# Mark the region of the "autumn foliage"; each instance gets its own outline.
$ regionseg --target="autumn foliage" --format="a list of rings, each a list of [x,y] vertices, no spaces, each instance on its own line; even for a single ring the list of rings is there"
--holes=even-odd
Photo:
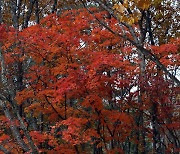
[[[145,72],[143,74],[139,64],[140,60],[138,58],[138,49],[127,41],[112,33],[98,22],[97,19],[104,19],[109,27],[120,34],[126,33],[131,38],[132,36],[124,26],[123,30],[118,24],[118,21],[113,18],[108,18],[108,13],[91,7],[92,16],[86,9],[81,9],[66,11],[59,15],[52,14],[41,20],[40,24],[31,26],[21,31],[16,31],[12,28],[4,25],[0,25],[0,38],[1,48],[4,52],[5,65],[8,72],[6,75],[8,82],[12,82],[13,78],[16,74],[17,67],[21,64],[24,70],[22,74],[22,84],[15,95],[15,99],[17,106],[21,106],[22,110],[21,116],[24,121],[32,140],[39,152],[46,153],[91,153],[93,148],[96,153],[129,153],[131,149],[138,149],[139,153],[146,147],[146,152],[153,153],[153,146],[159,147],[163,144],[164,149],[168,153],[178,152],[180,123],[179,118],[179,89],[157,66],[154,62],[147,60]],[[147,46],[147,49],[157,56],[162,63],[170,70],[179,65],[179,45],[180,39],[177,38],[159,46]],[[0,143],[6,148],[13,153],[23,152],[22,149],[9,131],[10,123],[7,117],[1,114],[0,119]],[[19,122],[15,117],[14,125],[18,126],[23,137],[24,142],[28,144],[24,131],[20,126]],[[161,140],[162,143],[155,144],[153,143]]]

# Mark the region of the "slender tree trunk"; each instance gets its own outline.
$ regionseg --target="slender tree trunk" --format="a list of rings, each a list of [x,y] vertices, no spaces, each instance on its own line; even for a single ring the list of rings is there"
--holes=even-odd
[[[57,10],[57,0],[54,0],[53,3],[52,9],[52,13],[55,13]]]
[[[22,0],[17,0],[17,18],[19,24],[20,13],[21,13]]]
[[[2,12],[2,0],[0,0],[0,23],[1,25],[3,21]]]
[[[145,69],[146,65],[145,62],[145,58],[143,54],[141,53],[139,53],[139,58],[141,62],[140,63],[140,72],[141,70],[140,79],[140,83],[139,87],[140,85],[139,89],[140,87],[139,91],[140,89],[139,93],[138,100],[140,104],[140,106],[144,106],[143,105],[142,95],[146,92],[143,89],[144,83],[146,82],[145,75]],[[141,137],[141,141],[140,141],[142,149],[142,151],[140,152],[145,153],[146,153],[146,143],[145,139],[146,135],[144,128],[145,128],[144,123],[144,116],[143,111],[138,111],[140,112],[139,119],[139,125],[142,129],[140,130],[139,134]]]
[[[10,122],[10,128],[14,137],[19,145],[20,145],[22,149],[26,152],[30,150],[28,146],[24,141],[22,138],[20,133],[17,127],[14,123],[14,119],[10,113],[10,112],[5,102],[4,102],[6,99],[6,97],[2,97],[4,98],[0,98],[0,106],[3,110],[5,115]],[[4,87],[6,87],[6,91],[5,92],[7,93],[8,86],[7,82],[6,73],[6,69],[5,65],[4,58],[1,47],[1,44],[0,47],[0,53],[1,69],[1,81]]]
[[[40,19],[38,18],[40,18],[39,15],[39,5],[38,0],[36,0],[35,3],[35,16],[36,24],[39,24]]]
[[[157,122],[157,104],[153,103],[152,110],[152,121],[153,135],[153,152],[156,153],[161,154],[162,152],[160,148],[160,144],[161,140],[160,142],[159,126]]]
[[[17,14],[17,1],[15,0],[11,0],[10,3],[11,11],[12,17],[13,25],[15,29],[18,29],[19,26]]]
[[[14,122],[13,123],[14,119],[12,117],[12,115],[11,115],[9,110],[5,103],[1,100],[0,101],[0,105],[2,108],[4,112],[5,116],[6,116],[10,123],[10,128],[14,137],[15,138],[17,142],[20,146],[25,152],[28,152],[30,149],[27,144],[26,144],[22,138],[18,128],[16,126]]]
[[[161,145],[160,131],[159,129],[158,114],[158,102],[156,102],[152,100],[152,114],[151,112],[152,117],[152,121],[153,135],[153,151],[154,153],[163,154],[163,153]],[[157,73],[158,81],[160,77],[161,79],[161,75],[160,73],[161,71],[159,67],[157,65]],[[159,88],[160,87],[157,87],[157,92]]]
[[[28,26],[29,20],[30,20],[33,9],[34,5],[36,1],[37,0],[29,0],[29,4],[30,2],[28,9],[28,10],[25,17],[24,24],[23,23],[24,27],[22,28],[27,28]]]
[[[21,117],[19,113],[18,107],[16,102],[14,100],[14,91],[12,95],[12,91],[16,90],[15,89],[11,90],[9,86],[8,81],[6,77],[6,70],[4,58],[2,50],[0,44],[0,52],[1,70],[1,81],[3,85],[4,88],[5,86],[6,91],[5,91],[7,95],[10,95],[10,98],[7,99],[6,97],[0,99],[0,106],[2,107],[6,117],[9,119],[10,123],[10,127],[13,134],[18,143],[23,149],[26,152],[30,150],[29,146],[30,146],[34,154],[38,153],[37,147],[34,144],[24,123],[24,122]],[[14,123],[14,118],[16,117],[20,123],[20,127],[23,131],[23,132],[26,137],[28,141],[29,147],[24,141],[21,136],[20,131]],[[12,116],[6,104],[8,102],[9,102],[12,108],[14,113],[16,116]],[[6,103],[4,102],[5,100],[6,102]]]

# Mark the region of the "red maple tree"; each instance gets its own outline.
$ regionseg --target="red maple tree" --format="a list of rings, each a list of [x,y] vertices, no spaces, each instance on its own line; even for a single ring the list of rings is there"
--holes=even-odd
[[[1,34],[0,38],[2,50],[6,51],[4,54],[5,64],[8,71],[6,75],[7,82],[11,82],[11,78],[16,74],[16,68],[15,64],[21,64],[25,70],[23,73],[23,85],[17,93],[15,99],[18,105],[23,108],[21,115],[24,120],[25,127],[22,128],[21,122],[17,114],[15,119],[9,120],[2,116],[0,118],[1,122],[0,141],[5,147],[15,153],[25,151],[11,136],[7,131],[13,125],[19,126],[21,130],[20,133],[23,141],[28,145],[31,141],[25,133],[25,128],[27,129],[34,145],[39,152],[52,153],[83,153],[89,151],[92,147],[98,153],[106,152],[109,153],[124,153],[129,146],[129,150],[137,145],[140,152],[143,151],[144,143],[148,144],[150,151],[163,144],[167,152],[173,152],[178,151],[178,137],[176,137],[179,127],[178,111],[179,89],[172,81],[167,78],[157,64],[150,61],[146,61],[146,67],[143,73],[140,66],[141,62],[138,57],[138,50],[134,45],[115,35],[96,20],[105,18],[108,26],[113,30],[120,34],[127,33],[131,39],[132,35],[127,30],[124,32],[118,25],[118,21],[113,18],[108,18],[107,12],[103,11],[99,12],[96,8],[90,8],[94,16],[85,9],[66,11],[59,16],[52,14],[43,19],[39,25],[35,25],[18,32],[10,28],[7,30],[3,24],[0,29]],[[173,39],[169,43],[158,46],[148,46],[149,50],[158,57],[161,63],[165,66],[174,69],[179,63],[178,61],[179,39]],[[163,137],[163,143],[156,143],[162,139]],[[15,108],[9,107],[11,111]],[[13,146],[13,150],[9,148]]]

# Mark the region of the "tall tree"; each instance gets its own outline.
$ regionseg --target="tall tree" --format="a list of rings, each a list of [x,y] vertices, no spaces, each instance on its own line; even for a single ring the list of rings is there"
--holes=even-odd
[[[174,74],[178,69],[178,60],[179,40],[176,36],[176,20],[175,5],[170,5],[164,1],[91,1],[87,3],[83,1],[65,1],[61,4],[57,1],[45,2],[34,0],[30,1],[7,1],[2,3],[1,11],[5,12],[7,8],[3,7],[9,3],[13,22],[7,20],[3,14],[3,22],[8,24],[0,26],[0,31],[1,87],[0,104],[1,108],[0,115],[0,150],[7,153],[27,152],[38,153],[42,152],[47,153],[136,153],[179,153],[179,122],[178,103],[179,81]],[[156,16],[158,12],[162,12],[165,8],[173,17],[174,24],[170,28],[167,34],[166,29],[157,29],[161,24],[162,16]],[[37,25],[29,26],[30,21],[36,21]],[[7,25],[14,25],[14,29]],[[25,11],[28,5],[27,13],[21,10]],[[20,7],[20,14],[17,12]],[[50,12],[54,13],[46,16]]]

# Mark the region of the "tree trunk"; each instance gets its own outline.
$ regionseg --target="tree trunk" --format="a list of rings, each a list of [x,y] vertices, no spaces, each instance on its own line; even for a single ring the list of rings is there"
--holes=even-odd
[[[0,105],[2,108],[4,112],[5,116],[6,116],[10,123],[10,128],[14,137],[15,138],[17,142],[24,151],[27,152],[30,150],[28,146],[24,141],[22,138],[18,128],[17,127],[13,121],[15,120],[11,117],[13,116],[11,115],[9,110],[5,103],[1,100],[0,101]]]
[[[3,20],[2,13],[2,0],[0,0],[0,23],[1,25]]]

